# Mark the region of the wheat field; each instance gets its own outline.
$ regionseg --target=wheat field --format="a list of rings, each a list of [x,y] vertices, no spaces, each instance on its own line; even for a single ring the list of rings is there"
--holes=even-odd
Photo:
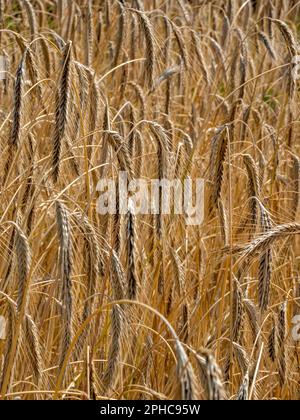
[[[291,400],[300,398],[300,248],[299,185],[300,152],[299,89],[297,59],[300,28],[300,3],[292,0],[125,0],[0,0],[0,53],[2,60],[0,87],[0,232],[0,399],[58,400]],[[120,170],[131,179],[205,180],[204,217],[200,225],[187,225],[185,214],[144,214],[100,214],[97,208],[99,180],[117,180]],[[116,195],[117,210],[121,199]]]

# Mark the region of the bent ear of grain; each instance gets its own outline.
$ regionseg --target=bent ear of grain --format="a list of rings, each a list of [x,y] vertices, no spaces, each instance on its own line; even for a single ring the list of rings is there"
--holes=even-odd
[[[242,249],[242,257],[244,258],[251,259],[257,255],[262,253],[271,247],[279,240],[287,237],[292,235],[296,235],[300,234],[300,223],[288,223],[290,224],[279,225],[271,229],[257,238],[251,243],[247,246]]]

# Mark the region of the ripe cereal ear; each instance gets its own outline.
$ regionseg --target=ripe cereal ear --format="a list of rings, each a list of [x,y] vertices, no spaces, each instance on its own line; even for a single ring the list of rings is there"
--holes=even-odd
[[[6,327],[7,323],[5,317],[1,316],[0,316],[0,340],[5,340],[6,338]]]
[[[298,85],[300,70],[298,35],[300,2],[283,0],[248,1],[132,0],[32,0],[0,1],[0,400],[106,400],[104,414],[132,413],[125,400],[279,400],[300,399],[297,380],[299,321],[300,179]]]

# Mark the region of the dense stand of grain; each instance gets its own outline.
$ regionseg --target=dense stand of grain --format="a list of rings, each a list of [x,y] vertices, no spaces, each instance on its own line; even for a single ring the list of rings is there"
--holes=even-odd
[[[299,170],[300,166],[299,85],[294,57],[298,54],[300,4],[296,1],[188,0],[0,0],[0,54],[6,59],[7,71],[0,83],[0,208],[0,320],[6,319],[6,329],[0,328],[0,394],[2,399],[267,399],[298,399],[300,386],[299,346],[293,317],[300,314]],[[118,179],[119,171],[127,172],[128,179],[205,179],[205,216],[201,226],[188,226],[185,214],[135,215],[132,203],[124,214],[101,215],[97,210],[97,183],[103,178]],[[122,206],[117,197],[117,210]]]

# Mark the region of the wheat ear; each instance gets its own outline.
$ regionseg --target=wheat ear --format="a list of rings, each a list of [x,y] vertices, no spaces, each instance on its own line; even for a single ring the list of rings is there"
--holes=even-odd
[[[293,235],[300,234],[300,224],[296,223],[291,223],[289,224],[279,225],[273,228],[267,232],[263,234],[254,240],[247,246],[242,249],[242,256],[249,259],[254,258],[256,254],[260,254],[268,249],[273,246],[276,241],[289,236]]]
[[[200,375],[201,382],[206,394],[206,398],[209,400],[226,400],[226,395],[225,390],[223,386],[223,383],[221,371],[213,355],[209,351],[204,349],[197,353],[196,360],[197,358],[197,364]]]
[[[287,378],[287,362],[286,345],[287,329],[287,325],[286,302],[279,308],[277,328],[278,336],[278,361],[279,381],[282,388],[285,383]]]
[[[138,291],[137,288],[138,285],[137,280],[136,269],[135,265],[136,253],[136,238],[137,234],[136,229],[136,219],[134,215],[134,209],[129,209],[127,216],[127,247],[128,269],[128,295],[129,299],[136,299]]]
[[[61,156],[62,142],[65,134],[68,118],[68,111],[70,91],[70,78],[72,58],[71,50],[72,48],[72,43],[68,42],[64,48],[63,57],[62,73],[60,78],[59,85],[56,97],[56,104],[55,123],[52,144],[53,142],[52,157],[52,175],[54,183],[56,183],[58,179],[60,170],[61,160]]]
[[[224,168],[224,164],[226,156],[227,146],[228,143],[226,126],[221,126],[217,131],[215,135],[212,140],[210,160],[210,180],[212,184],[212,190],[209,203],[209,213],[213,212],[213,209],[217,208],[219,197],[220,199],[222,185]]]
[[[117,367],[118,360],[121,348],[121,343],[124,315],[123,317],[122,309],[120,305],[114,305],[112,309],[111,316],[111,326],[112,334],[111,341],[108,353],[108,362],[107,367],[102,380],[103,384],[105,388],[110,387],[112,383],[114,378],[114,374]],[[124,291],[125,277],[123,268],[119,259],[115,251],[112,251],[111,264],[111,283],[113,298],[115,300],[120,300],[124,298]]]

